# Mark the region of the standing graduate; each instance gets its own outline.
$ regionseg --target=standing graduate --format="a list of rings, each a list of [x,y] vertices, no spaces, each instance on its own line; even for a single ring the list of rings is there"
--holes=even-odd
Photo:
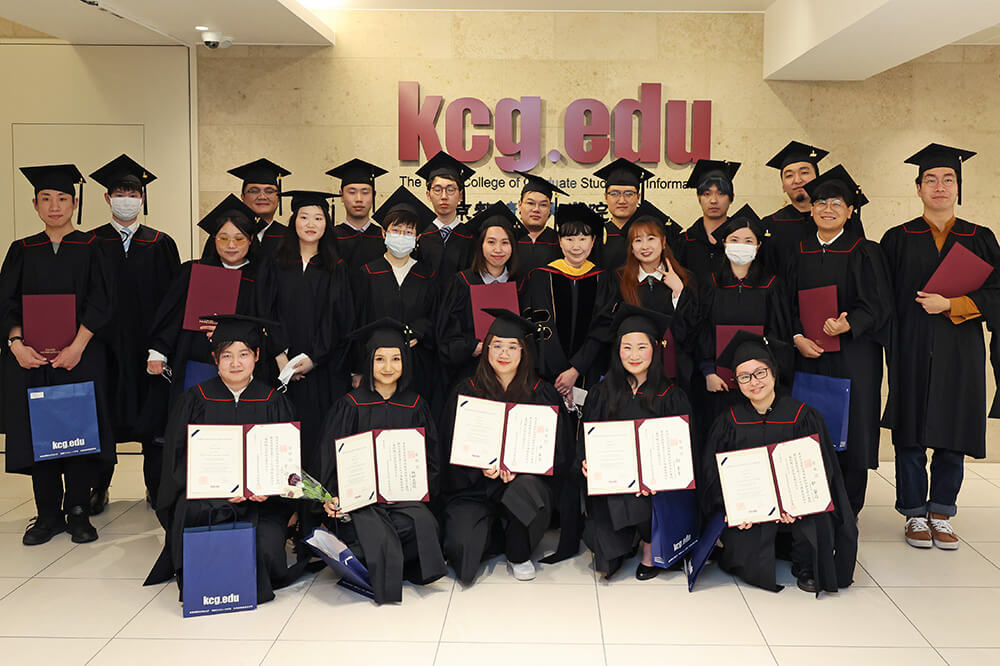
[[[418,585],[428,584],[446,575],[447,569],[441,549],[438,524],[427,503],[414,501],[372,504],[345,514],[341,513],[338,495],[336,440],[371,430],[423,428],[429,492],[433,499],[439,494],[440,448],[435,424],[427,401],[409,387],[412,371],[408,327],[399,321],[383,318],[359,329],[351,336],[364,342],[365,369],[362,384],[334,403],[327,416],[323,438],[323,485],[335,498],[324,504],[328,524],[366,566],[370,575],[376,603],[401,602],[403,579]],[[338,521],[348,515],[349,522]]]
[[[282,194],[291,198],[292,215],[272,258],[263,262],[257,278],[256,312],[282,324],[269,335],[266,362],[272,367],[259,369],[260,378],[276,378],[278,374],[267,370],[283,371],[292,359],[305,355],[295,363],[293,375],[287,385],[288,396],[301,423],[302,466],[311,476],[320,474],[320,438],[326,412],[331,404],[348,390],[349,374],[346,366],[348,345],[347,337],[354,323],[353,303],[344,262],[337,254],[327,200],[334,195],[328,193],[296,190]]]
[[[702,404],[705,411],[701,419],[706,428],[730,405],[735,397],[729,385],[720,375],[716,360],[718,326],[760,326],[767,338],[789,342],[791,337],[791,306],[789,296],[783,282],[768,270],[761,258],[763,246],[772,239],[765,240],[765,229],[750,205],[745,205],[715,232],[716,239],[722,242],[727,260],[712,276],[711,282],[701,285],[701,303],[704,313],[702,333],[697,337],[699,369],[704,380],[697,390],[708,390]]]
[[[602,375],[607,360],[602,358],[602,344],[591,336],[591,323],[600,304],[600,294],[606,292],[603,282],[614,277],[598,267],[589,258],[599,253],[604,221],[590,207],[582,203],[560,204],[557,211],[556,232],[562,257],[532,271],[521,286],[520,303],[522,314],[550,330],[552,334],[539,341],[537,368],[541,377],[554,384],[562,395],[571,400],[573,386],[589,389]]]
[[[358,324],[363,326],[387,317],[402,322],[410,332],[410,356],[413,364],[408,374],[411,387],[430,404],[436,416],[444,399],[442,388],[445,378],[438,360],[435,325],[440,291],[435,281],[436,275],[429,266],[412,258],[417,238],[433,221],[434,213],[408,190],[401,185],[372,216],[385,232],[382,256],[367,263],[352,276]],[[355,369],[363,374],[364,367]]]
[[[805,372],[850,380],[850,399],[847,449],[836,453],[853,512],[857,516],[863,508],[869,471],[878,467],[879,428],[883,364],[882,349],[888,342],[893,305],[891,287],[884,258],[877,243],[863,239],[856,230],[845,227],[854,211],[869,202],[846,170],[838,165],[807,184],[817,233],[801,238],[792,275],[792,293],[832,285],[837,287],[837,315],[826,319],[823,330],[826,335],[839,337],[841,351],[825,351],[819,342],[805,337],[799,313],[799,298],[793,295],[793,341],[799,353],[795,369]]]
[[[426,195],[436,215],[433,228],[426,230],[418,239],[416,258],[433,269],[444,286],[455,273],[469,268],[473,259],[475,235],[469,222],[460,222],[458,206],[465,200],[465,183],[476,171],[440,150],[417,170],[416,174],[426,181]]]
[[[1000,249],[991,229],[955,217],[955,203],[961,203],[962,163],[976,153],[932,143],[905,161],[918,167],[916,190],[923,204],[923,215],[887,231],[881,243],[894,283],[895,323],[893,341],[888,355],[889,395],[884,422],[892,429],[896,474],[896,508],[905,518],[905,540],[913,547],[955,549],[960,545],[949,520],[957,513],[957,499],[964,477],[964,455],[980,459],[986,456],[986,394],[983,322],[993,331],[991,350],[996,373],[1000,324]],[[923,290],[944,258],[960,245],[995,268],[979,289],[951,298]],[[1000,403],[995,397],[989,416],[1000,417]],[[933,449],[929,481],[926,469],[927,449]]]
[[[765,164],[779,171],[783,191],[789,201],[787,205],[762,219],[767,239],[761,258],[769,272],[784,278],[793,264],[799,241],[803,236],[815,232],[810,201],[804,185],[815,179],[819,173],[818,163],[829,154],[826,150],[792,140]]]
[[[526,172],[514,171],[525,178],[518,204],[518,214],[524,229],[518,236],[519,280],[526,278],[534,269],[546,265],[562,256],[556,231],[547,225],[555,202],[555,192],[568,196],[566,192],[543,178]]]
[[[144,583],[150,585],[166,582],[176,575],[179,589],[183,589],[183,536],[185,527],[215,524],[219,517],[235,515],[238,522],[250,522],[255,526],[256,546],[257,602],[262,603],[275,599],[274,591],[295,581],[305,568],[305,558],[290,568],[287,564],[285,545],[287,528],[295,513],[296,502],[280,497],[254,496],[248,499],[241,496],[227,500],[186,500],[188,428],[190,424],[235,425],[290,422],[294,420],[292,407],[284,395],[255,377],[255,366],[260,359],[265,335],[264,328],[276,327],[277,323],[240,315],[213,315],[218,323],[214,333],[211,352],[218,369],[218,376],[190,387],[173,406],[166,429],[163,473],[157,505],[157,515],[166,532],[163,550]],[[229,505],[235,511],[219,510]]]
[[[605,225],[605,231],[600,256],[595,256],[595,263],[605,270],[613,271],[624,265],[628,251],[624,229],[625,225],[634,215],[642,200],[644,182],[655,175],[641,166],[623,158],[619,158],[592,174],[605,181],[605,199],[611,219]]]
[[[513,282],[518,264],[516,236],[520,223],[503,201],[497,201],[468,222],[468,230],[475,235],[475,251],[470,268],[451,276],[439,306],[436,328],[439,354],[448,375],[449,386],[472,375],[484,350],[484,342],[476,337],[471,291],[470,286]]]
[[[670,323],[670,316],[628,304],[617,308],[614,322],[615,342],[608,373],[589,393],[583,408],[582,423],[621,420],[633,420],[690,414],[690,406],[684,392],[664,375],[661,355],[663,336]],[[635,573],[637,580],[647,580],[656,576],[662,569],[653,565],[651,546],[652,507],[648,491],[633,494],[588,496],[586,500],[587,509],[583,538],[595,556],[595,569],[610,578],[619,570],[624,560],[635,552],[637,543],[641,549],[641,559]],[[584,434],[582,428],[579,432],[577,454],[584,478],[588,474]]]
[[[95,236],[105,245],[117,286],[117,305],[112,322],[96,333],[109,348],[109,385],[115,442],[140,441],[143,454],[143,473],[148,499],[155,501],[161,471],[162,441],[156,440],[165,423],[156,421],[155,415],[162,413],[160,406],[167,398],[167,383],[144,372],[149,335],[158,306],[181,267],[175,241],[167,234],[140,223],[138,214],[147,212],[146,186],[157,178],[124,153],[92,173],[90,177],[106,188],[105,199],[111,208],[111,221],[94,230]],[[109,466],[96,480],[91,499],[91,516],[101,513],[108,501],[108,492],[114,468]]]
[[[147,357],[147,372],[152,375],[163,375],[166,367],[170,367],[170,401],[175,400],[187,388],[185,379],[189,362],[210,366],[214,364],[211,348],[210,337],[215,324],[204,322],[199,331],[183,330],[184,315],[190,287],[192,268],[197,264],[220,267],[239,272],[241,277],[235,313],[217,313],[252,315],[257,307],[254,292],[261,251],[257,236],[261,223],[256,221],[251,210],[233,195],[229,195],[197,224],[210,235],[200,260],[185,261],[159,306],[151,332],[152,337]],[[161,409],[169,409],[165,403]]]
[[[345,262],[349,272],[353,274],[365,264],[379,257],[384,251],[384,243],[381,226],[372,223],[371,215],[376,191],[374,179],[389,172],[384,169],[359,159],[353,159],[325,172],[329,176],[340,179],[339,195],[345,211],[345,221],[335,226],[338,253]]]
[[[722,569],[752,585],[771,591],[779,591],[783,588],[775,582],[775,541],[780,525],[790,530],[792,539],[792,570],[799,588],[809,593],[835,592],[852,584],[857,552],[858,531],[824,420],[817,410],[791,397],[780,385],[777,378],[782,374],[776,355],[784,356],[783,351],[774,349],[780,344],[740,330],[720,356],[720,363],[733,368],[742,398],[715,420],[702,458],[703,475],[699,488],[705,516],[725,510],[715,453],[769,445],[807,436],[818,435],[834,511],[795,518],[782,511],[779,519],[769,523],[745,523],[725,528],[721,538],[724,547],[719,562]]]
[[[535,375],[531,338],[538,334],[538,326],[506,310],[488,309],[496,317],[484,341],[485,351],[480,358],[474,376],[463,379],[455,387],[444,413],[441,432],[444,443],[442,460],[450,460],[452,447],[459,443],[453,437],[458,396],[462,395],[498,401],[558,406],[559,413],[553,477],[506,472],[497,466],[487,469],[477,469],[447,464],[444,473],[444,493],[445,553],[459,581],[468,586],[473,582],[484,559],[498,553],[505,553],[509,571],[516,580],[534,580],[536,570],[531,558],[549,524],[555,502],[551,485],[553,478],[573,474],[573,430],[561,396],[552,385]]]
[[[685,186],[696,190],[703,215],[676,240],[673,248],[678,259],[695,277],[701,285],[709,282],[713,273],[720,269],[725,261],[724,245],[716,239],[713,233],[726,222],[734,196],[733,180],[740,166],[738,162],[701,159],[697,161]]]
[[[24,546],[44,544],[55,535],[68,530],[74,543],[93,542],[99,535],[89,521],[90,493],[100,469],[115,465],[116,449],[107,394],[107,351],[104,342],[93,334],[107,326],[114,316],[115,283],[105,246],[93,233],[73,229],[73,213],[79,203],[74,186],[85,181],[75,165],[68,164],[20,168],[35,190],[33,204],[45,230],[12,243],[0,269],[0,320],[7,337],[8,352],[2,356],[3,415],[6,437],[6,472],[30,474],[37,515],[21,538]],[[100,452],[35,462],[26,389],[93,381],[100,438]],[[25,340],[23,296],[40,294],[69,294],[75,297],[76,334],[70,344],[48,359]]]
[[[251,219],[255,216],[262,222],[257,238],[265,255],[272,255],[283,235],[284,225],[274,219],[276,214],[281,214],[281,179],[292,174],[288,170],[266,159],[262,158],[231,169],[227,172],[242,180],[241,193],[242,202],[252,211]]]

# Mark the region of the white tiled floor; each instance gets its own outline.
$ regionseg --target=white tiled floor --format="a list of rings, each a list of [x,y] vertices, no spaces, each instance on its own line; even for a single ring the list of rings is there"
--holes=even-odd
[[[141,586],[163,539],[159,528],[143,497],[139,456],[122,456],[112,489],[113,504],[97,521],[101,539],[92,544],[74,545],[65,534],[42,546],[27,549],[19,543],[25,524],[34,512],[28,480],[0,474],[0,663],[135,665],[220,663],[277,665],[325,662],[371,666],[533,664],[586,666],[670,663],[773,665],[967,665],[1000,664],[1000,635],[996,623],[1000,605],[1000,464],[969,463],[955,526],[964,543],[957,552],[912,550],[901,539],[902,519],[893,511],[894,491],[891,464],[871,476],[867,506],[861,518],[861,540],[855,586],[817,600],[796,589],[787,564],[779,563],[778,581],[791,587],[776,595],[740,584],[711,564],[691,594],[681,573],[665,572],[652,582],[635,581],[633,560],[611,584],[595,576],[589,553],[555,566],[543,567],[534,583],[513,582],[499,559],[490,562],[476,584],[466,589],[449,577],[425,588],[405,586],[403,604],[381,607],[342,589],[328,571],[306,577],[254,612],[183,620],[175,585]]]

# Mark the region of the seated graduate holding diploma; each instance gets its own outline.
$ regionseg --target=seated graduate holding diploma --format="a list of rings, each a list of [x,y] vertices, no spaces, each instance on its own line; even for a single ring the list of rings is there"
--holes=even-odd
[[[449,464],[445,469],[444,490],[445,554],[463,584],[472,584],[483,560],[499,552],[506,555],[508,568],[516,580],[532,580],[535,576],[535,566],[531,558],[550,522],[553,506],[552,478],[539,474],[516,473],[502,469],[499,460],[486,469]],[[572,430],[562,397],[552,385],[538,378],[535,371],[531,336],[538,332],[538,325],[504,309],[485,309],[495,317],[483,342],[483,353],[473,376],[459,381],[443,413],[442,434],[448,440],[443,449],[452,461],[455,447],[463,448],[465,435],[456,431],[456,408],[459,395],[511,403],[555,406],[557,419],[553,464],[555,479],[569,474],[573,461],[570,439]],[[563,517],[563,531],[571,517]]]
[[[690,404],[682,389],[663,373],[662,356],[663,336],[670,324],[669,315],[628,304],[622,304],[617,308],[613,327],[616,332],[616,341],[608,373],[589,393],[583,408],[582,423],[643,419],[690,414]],[[585,544],[595,553],[595,569],[604,573],[608,579],[617,572],[624,560],[635,552],[637,539],[641,550],[641,560],[634,574],[639,581],[654,578],[662,569],[653,565],[651,547],[652,509],[648,490],[632,494],[595,495],[587,497],[587,512],[583,536]],[[578,455],[584,477],[588,475],[584,434],[581,428],[578,443]]]
[[[774,592],[783,588],[775,582],[775,539],[781,526],[788,527],[792,538],[792,572],[800,589],[817,594],[821,591],[835,592],[852,584],[857,550],[857,526],[823,418],[817,410],[797,400],[778,386],[779,366],[776,354],[785,355],[780,343],[740,330],[719,356],[720,364],[733,368],[738,388],[743,398],[716,419],[708,435],[702,462],[704,482],[700,494],[704,515],[726,510],[716,453],[745,450],[817,435],[833,510],[796,517],[781,509],[769,522],[743,522],[727,527],[721,537],[724,548],[720,558],[721,568],[751,584]]]
[[[323,484],[335,498],[323,504],[330,526],[368,568],[376,603],[401,602],[403,579],[422,586],[446,575],[447,569],[441,549],[438,524],[425,501],[403,501],[374,503],[343,514],[339,497],[336,441],[342,438],[375,430],[423,428],[429,493],[436,496],[438,465],[437,433],[428,402],[408,387],[412,372],[409,340],[414,334],[408,327],[394,319],[382,318],[355,331],[350,337],[364,341],[366,362],[360,386],[342,397],[329,411],[322,440]]]
[[[296,502],[280,497],[261,496],[187,500],[188,449],[188,424],[238,425],[272,423],[287,423],[293,421],[293,410],[286,396],[254,377],[255,365],[259,359],[265,333],[262,327],[276,325],[272,322],[241,315],[214,315],[210,318],[217,323],[212,339],[212,355],[218,368],[219,376],[190,387],[173,406],[166,429],[162,479],[157,505],[157,515],[166,530],[166,545],[144,584],[155,584],[167,581],[176,573],[179,588],[183,585],[183,535],[185,527],[206,525],[232,517],[233,512],[222,508],[231,503],[238,521],[251,522],[256,528],[257,582],[257,602],[262,603],[274,599],[274,591],[291,583],[304,571],[305,558],[291,568],[287,564],[285,545],[288,526],[295,518]]]

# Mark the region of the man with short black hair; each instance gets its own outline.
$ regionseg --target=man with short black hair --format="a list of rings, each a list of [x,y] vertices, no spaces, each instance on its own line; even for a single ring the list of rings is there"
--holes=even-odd
[[[253,212],[256,217],[263,223],[263,229],[257,233],[263,252],[266,256],[272,256],[284,233],[285,226],[274,219],[276,214],[281,214],[281,179],[290,175],[290,171],[265,158],[260,159],[231,169],[227,172],[242,180],[241,199]]]
[[[472,261],[474,240],[472,231],[467,222],[460,222],[458,218],[458,206],[464,201],[466,181],[476,172],[443,151],[439,151],[417,170],[416,174],[426,181],[426,195],[436,215],[434,226],[420,235],[414,257],[436,270],[438,280],[446,284],[452,275],[469,267]]]
[[[384,169],[359,159],[353,159],[325,172],[329,176],[340,179],[339,195],[345,212],[345,221],[335,226],[338,254],[346,263],[352,275],[368,262],[378,259],[385,251],[382,228],[371,219],[375,195],[375,179],[389,172]]]

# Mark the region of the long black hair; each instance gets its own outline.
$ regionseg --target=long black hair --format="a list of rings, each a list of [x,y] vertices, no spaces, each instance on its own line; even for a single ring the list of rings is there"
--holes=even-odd
[[[609,415],[614,416],[618,415],[633,395],[633,389],[636,378],[623,367],[621,360],[620,351],[623,334],[619,334],[616,339],[609,368],[604,380],[607,393],[609,408]],[[662,342],[654,339],[646,334],[653,348],[653,354],[646,378],[645,389],[639,399],[642,407],[648,411],[653,411],[653,402],[663,379]]]
[[[374,392],[375,388],[374,375],[373,369],[375,352],[380,348],[387,348],[391,349],[396,347],[373,344],[371,340],[365,346],[365,354],[366,364],[362,372],[362,385]],[[407,389],[410,383],[411,367],[411,363],[410,348],[408,342],[404,340],[404,343],[398,347],[400,352],[402,371],[399,379],[398,379],[395,393],[399,393]]]
[[[483,341],[483,350],[474,374],[471,380],[485,398],[513,402],[527,402],[534,393],[534,388],[538,381],[531,344],[525,338],[517,338],[521,346],[521,356],[515,376],[506,390],[501,385],[492,366],[489,362],[489,347],[496,336],[489,332]]]
[[[260,244],[252,221],[242,212],[235,210],[225,211],[220,217],[218,226],[219,230],[228,222],[232,223],[239,231],[250,239],[250,244],[246,258],[252,266],[259,251]],[[207,239],[202,253],[201,260],[210,263],[222,263],[215,244],[215,233]]]
[[[296,219],[300,208],[292,211],[284,232],[275,250],[275,262],[281,267],[296,266],[301,266],[301,255],[298,236],[296,228]],[[340,263],[340,258],[336,248],[336,239],[330,212],[327,206],[320,206],[325,218],[325,226],[323,235],[319,240],[316,258],[321,268],[331,272]]]

